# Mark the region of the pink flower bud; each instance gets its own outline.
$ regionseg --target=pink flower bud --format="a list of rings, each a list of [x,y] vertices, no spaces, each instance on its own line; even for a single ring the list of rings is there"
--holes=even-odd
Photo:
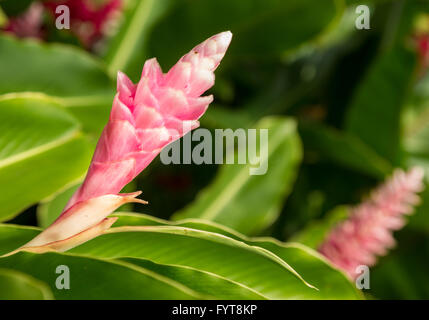
[[[114,99],[110,118],[98,142],[91,164],[84,182],[67,204],[66,209],[78,202],[83,201],[106,194],[117,194],[125,185],[131,181],[159,154],[163,147],[184,135],[187,121],[189,130],[199,127],[198,120],[213,100],[213,96],[199,97],[214,84],[214,72],[226,52],[232,36],[231,32],[223,32],[212,37],[200,44],[180,59],[176,65],[164,75],[156,59],[151,59],[145,62],[140,82],[135,85],[123,73],[118,72],[117,87],[118,92]]]

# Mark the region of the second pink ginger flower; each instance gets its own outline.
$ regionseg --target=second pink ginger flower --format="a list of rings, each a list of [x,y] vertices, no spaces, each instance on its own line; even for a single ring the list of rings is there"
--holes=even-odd
[[[114,100],[109,120],[99,140],[85,180],[69,201],[61,215],[53,224],[23,247],[25,249],[37,247],[42,251],[47,249],[66,250],[97,235],[114,223],[115,218],[105,218],[122,204],[129,202],[145,202],[136,198],[141,193],[118,194],[124,186],[135,178],[161,151],[166,145],[178,139],[191,130],[199,126],[198,120],[213,100],[212,96],[200,96],[213,85],[215,78],[213,73],[224,56],[232,37],[231,32],[223,32],[206,40],[180,59],[165,75],[156,59],[149,59],[144,65],[141,78],[138,84],[133,84],[124,73],[119,72],[117,80],[117,93]]]
[[[359,265],[373,266],[376,262],[378,256],[384,255],[396,244],[391,232],[401,229],[405,224],[404,216],[413,213],[414,206],[418,204],[420,199],[417,193],[423,190],[423,168],[416,167],[407,172],[397,169],[394,173],[392,178],[387,181],[372,193],[369,199],[351,210],[350,217],[332,230],[318,250],[335,265],[346,272],[353,279],[360,275],[357,270]]]

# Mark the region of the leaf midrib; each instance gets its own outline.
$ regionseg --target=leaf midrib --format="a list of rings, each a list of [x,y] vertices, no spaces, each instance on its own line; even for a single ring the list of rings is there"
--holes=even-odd
[[[202,238],[211,241],[220,243],[229,246],[233,245],[244,250],[250,251],[259,255],[263,256],[279,265],[294,276],[306,286],[312,289],[318,290],[314,286],[309,283],[293,268],[285,261],[270,251],[260,247],[247,244],[242,241],[237,240],[224,235],[208,231],[176,226],[124,226],[122,227],[112,228],[105,231],[105,234],[114,234],[124,232],[149,232],[171,234],[182,235],[199,239]]]
[[[80,131],[76,128],[76,129],[69,131],[59,138],[47,143],[38,146],[19,153],[13,155],[4,159],[0,160],[0,170],[8,166],[17,162],[23,161],[59,147],[76,138],[81,135]]]
[[[111,95],[106,92],[106,94],[85,95],[79,96],[74,96],[64,97],[54,96],[43,92],[35,91],[24,91],[22,92],[16,92],[0,94],[0,101],[4,100],[17,98],[36,99],[48,102],[58,104],[62,107],[68,108],[79,107],[86,107],[97,104],[102,103],[107,103],[111,104],[113,96],[113,94]]]

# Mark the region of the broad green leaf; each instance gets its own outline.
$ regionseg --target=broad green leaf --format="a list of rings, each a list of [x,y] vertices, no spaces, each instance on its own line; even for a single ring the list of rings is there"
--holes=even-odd
[[[24,273],[19,272],[11,269],[5,269],[1,268],[0,271],[0,300],[49,300],[53,297],[51,292],[48,286],[44,283],[29,276]]]
[[[394,164],[398,163],[400,140],[400,117],[404,103],[414,79],[415,59],[415,54],[403,48],[398,46],[378,57],[362,80],[351,102],[346,119],[346,127],[347,131],[357,136],[365,143],[376,151],[380,155]]]
[[[126,258],[121,259],[121,260],[150,271],[170,280],[175,283],[179,283],[196,292],[203,297],[209,297],[219,299],[267,299],[265,297],[254,290],[247,287],[241,284],[220,276],[213,273],[203,271],[184,266],[172,265],[162,265],[142,259]],[[14,250],[28,241],[40,232],[40,229],[11,225],[0,224],[0,255],[8,253]],[[105,281],[110,281],[106,277]],[[77,299],[77,295],[72,297]]]
[[[11,268],[25,273],[43,281],[49,285],[56,299],[186,299],[205,298],[192,290],[178,283],[144,268],[124,262],[91,258],[58,253],[35,254],[23,252],[19,252],[11,256],[0,258],[0,268]],[[57,289],[56,284],[57,278],[64,272],[55,273],[58,266],[65,266],[69,268],[70,284],[70,289]]]
[[[246,164],[224,164],[213,183],[198,194],[196,200],[181,211],[174,215],[174,219],[193,218],[199,218],[218,222],[246,234],[256,234],[270,225],[278,216],[284,201],[291,190],[297,174],[302,155],[301,144],[299,137],[296,131],[296,123],[292,119],[277,117],[268,117],[259,121],[255,127],[258,136],[261,129],[268,129],[268,153],[261,162],[267,164],[267,172],[262,175],[251,175],[249,169],[255,161],[251,160]],[[263,148],[259,148],[259,141],[257,147],[258,152],[262,153]],[[239,156],[237,151],[235,159]]]
[[[294,299],[317,297],[318,291],[306,284],[288,264],[273,254],[264,249],[247,245],[240,241],[215,233],[183,227],[169,226],[135,226],[109,229],[105,234],[71,250],[70,252],[93,257],[116,259],[126,257],[140,258],[150,260],[157,263],[185,266],[212,273],[242,284],[271,299]]]
[[[53,98],[64,106],[69,108],[72,113],[78,117],[89,131],[99,132],[107,119],[115,91],[113,83],[104,70],[104,66],[90,55],[82,50],[70,46],[54,44],[44,44],[31,40],[21,41],[8,36],[0,36],[0,77],[7,80],[0,82],[0,94],[15,92],[36,92],[45,94]]]
[[[108,72],[114,77],[118,71],[124,72],[136,80],[136,76],[140,74],[144,61],[148,58],[146,45],[154,24],[162,17],[171,5],[172,0],[132,0],[125,2],[126,6],[122,19],[122,23],[118,32],[110,42],[105,58],[108,68]]]
[[[354,169],[358,171],[377,178],[382,178],[391,172],[392,168],[391,164],[358,138],[346,132],[339,131],[333,128],[327,127],[314,123],[300,123],[299,128],[300,135],[303,140],[304,146],[310,150],[314,150],[323,156],[341,165]]]
[[[361,299],[362,295],[350,281],[345,274],[334,267],[321,256],[310,248],[298,243],[282,243],[272,238],[265,237],[263,238],[256,237],[252,238],[247,237],[233,230],[215,223],[194,219],[188,219],[176,222],[170,222],[142,214],[122,213],[113,215],[119,218],[113,227],[130,226],[177,226],[217,233],[245,243],[251,246],[258,247],[268,250],[292,266],[305,280],[311,279],[310,283],[314,285],[318,288],[318,295],[314,298],[321,299]]]
[[[298,244],[284,244],[268,238],[257,238],[251,239],[213,223],[207,223],[195,220],[189,220],[179,224],[142,215],[121,213],[114,215],[119,217],[118,225],[127,224],[135,226],[113,228],[106,234],[82,245],[69,252],[73,256],[80,255],[98,259],[107,259],[111,262],[121,259],[179,283],[203,295],[207,295],[207,290],[211,290],[211,295],[216,297],[242,299],[270,298],[279,299],[331,299],[335,298],[348,299],[358,299],[362,297],[345,276],[327,263],[324,259],[310,249]],[[26,228],[9,225],[0,225],[0,254],[10,252],[26,242],[39,231],[35,228]],[[304,284],[286,262],[291,260],[296,267],[318,284],[318,291]],[[20,270],[22,264],[18,261],[16,269],[29,273],[47,282],[44,274],[33,274],[31,270]],[[3,265],[0,258],[0,268],[10,264]],[[202,283],[206,283],[206,289],[201,287]]]
[[[199,1],[185,0],[179,0],[175,5],[161,21],[154,26],[148,45],[150,54],[159,58],[162,65],[170,66],[182,55],[187,52],[198,43],[212,35],[222,31],[231,30],[234,35],[227,57],[260,56],[269,56],[280,55],[287,51],[302,45],[302,43],[313,39],[323,32],[337,16],[337,12],[342,6],[342,1],[294,0],[290,1],[276,0],[203,0]]]
[[[0,39],[0,76],[8,81],[2,81],[0,88],[0,94],[12,92],[40,92],[51,96],[63,98],[71,104],[81,103],[80,99],[95,99],[111,93],[114,88],[112,81],[105,73],[103,65],[85,51],[70,46],[57,44],[45,44],[32,40],[18,40],[12,37],[2,35]]]
[[[87,141],[81,134],[79,124],[73,117],[59,107],[56,103],[37,96],[31,97],[12,94],[0,96],[0,205],[0,220],[10,219],[22,210],[48,196],[52,194],[69,183],[81,177],[87,169],[90,158],[90,149]]]

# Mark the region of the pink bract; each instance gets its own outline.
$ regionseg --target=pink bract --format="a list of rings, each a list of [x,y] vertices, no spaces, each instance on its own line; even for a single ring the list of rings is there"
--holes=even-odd
[[[83,183],[70,200],[65,209],[66,210],[78,202],[83,201],[106,194],[117,194],[123,187],[137,176],[160,152],[166,145],[178,139],[188,131],[199,126],[198,119],[202,116],[213,99],[212,95],[199,97],[214,84],[214,71],[218,66],[228,47],[232,36],[231,32],[223,32],[212,37],[197,46],[182,58],[164,75],[156,59],[149,59],[144,65],[141,78],[138,84],[133,84],[124,73],[119,72],[117,79],[117,90],[109,120],[99,140],[87,175]]]
[[[345,271],[352,279],[358,276],[356,268],[360,265],[373,266],[376,262],[377,256],[384,255],[396,244],[391,232],[402,228],[405,223],[403,216],[412,213],[414,206],[418,204],[419,200],[417,193],[423,190],[423,169],[416,167],[407,172],[396,170],[393,177],[372,193],[369,199],[352,210],[349,218],[334,228],[318,250],[337,266]]]

